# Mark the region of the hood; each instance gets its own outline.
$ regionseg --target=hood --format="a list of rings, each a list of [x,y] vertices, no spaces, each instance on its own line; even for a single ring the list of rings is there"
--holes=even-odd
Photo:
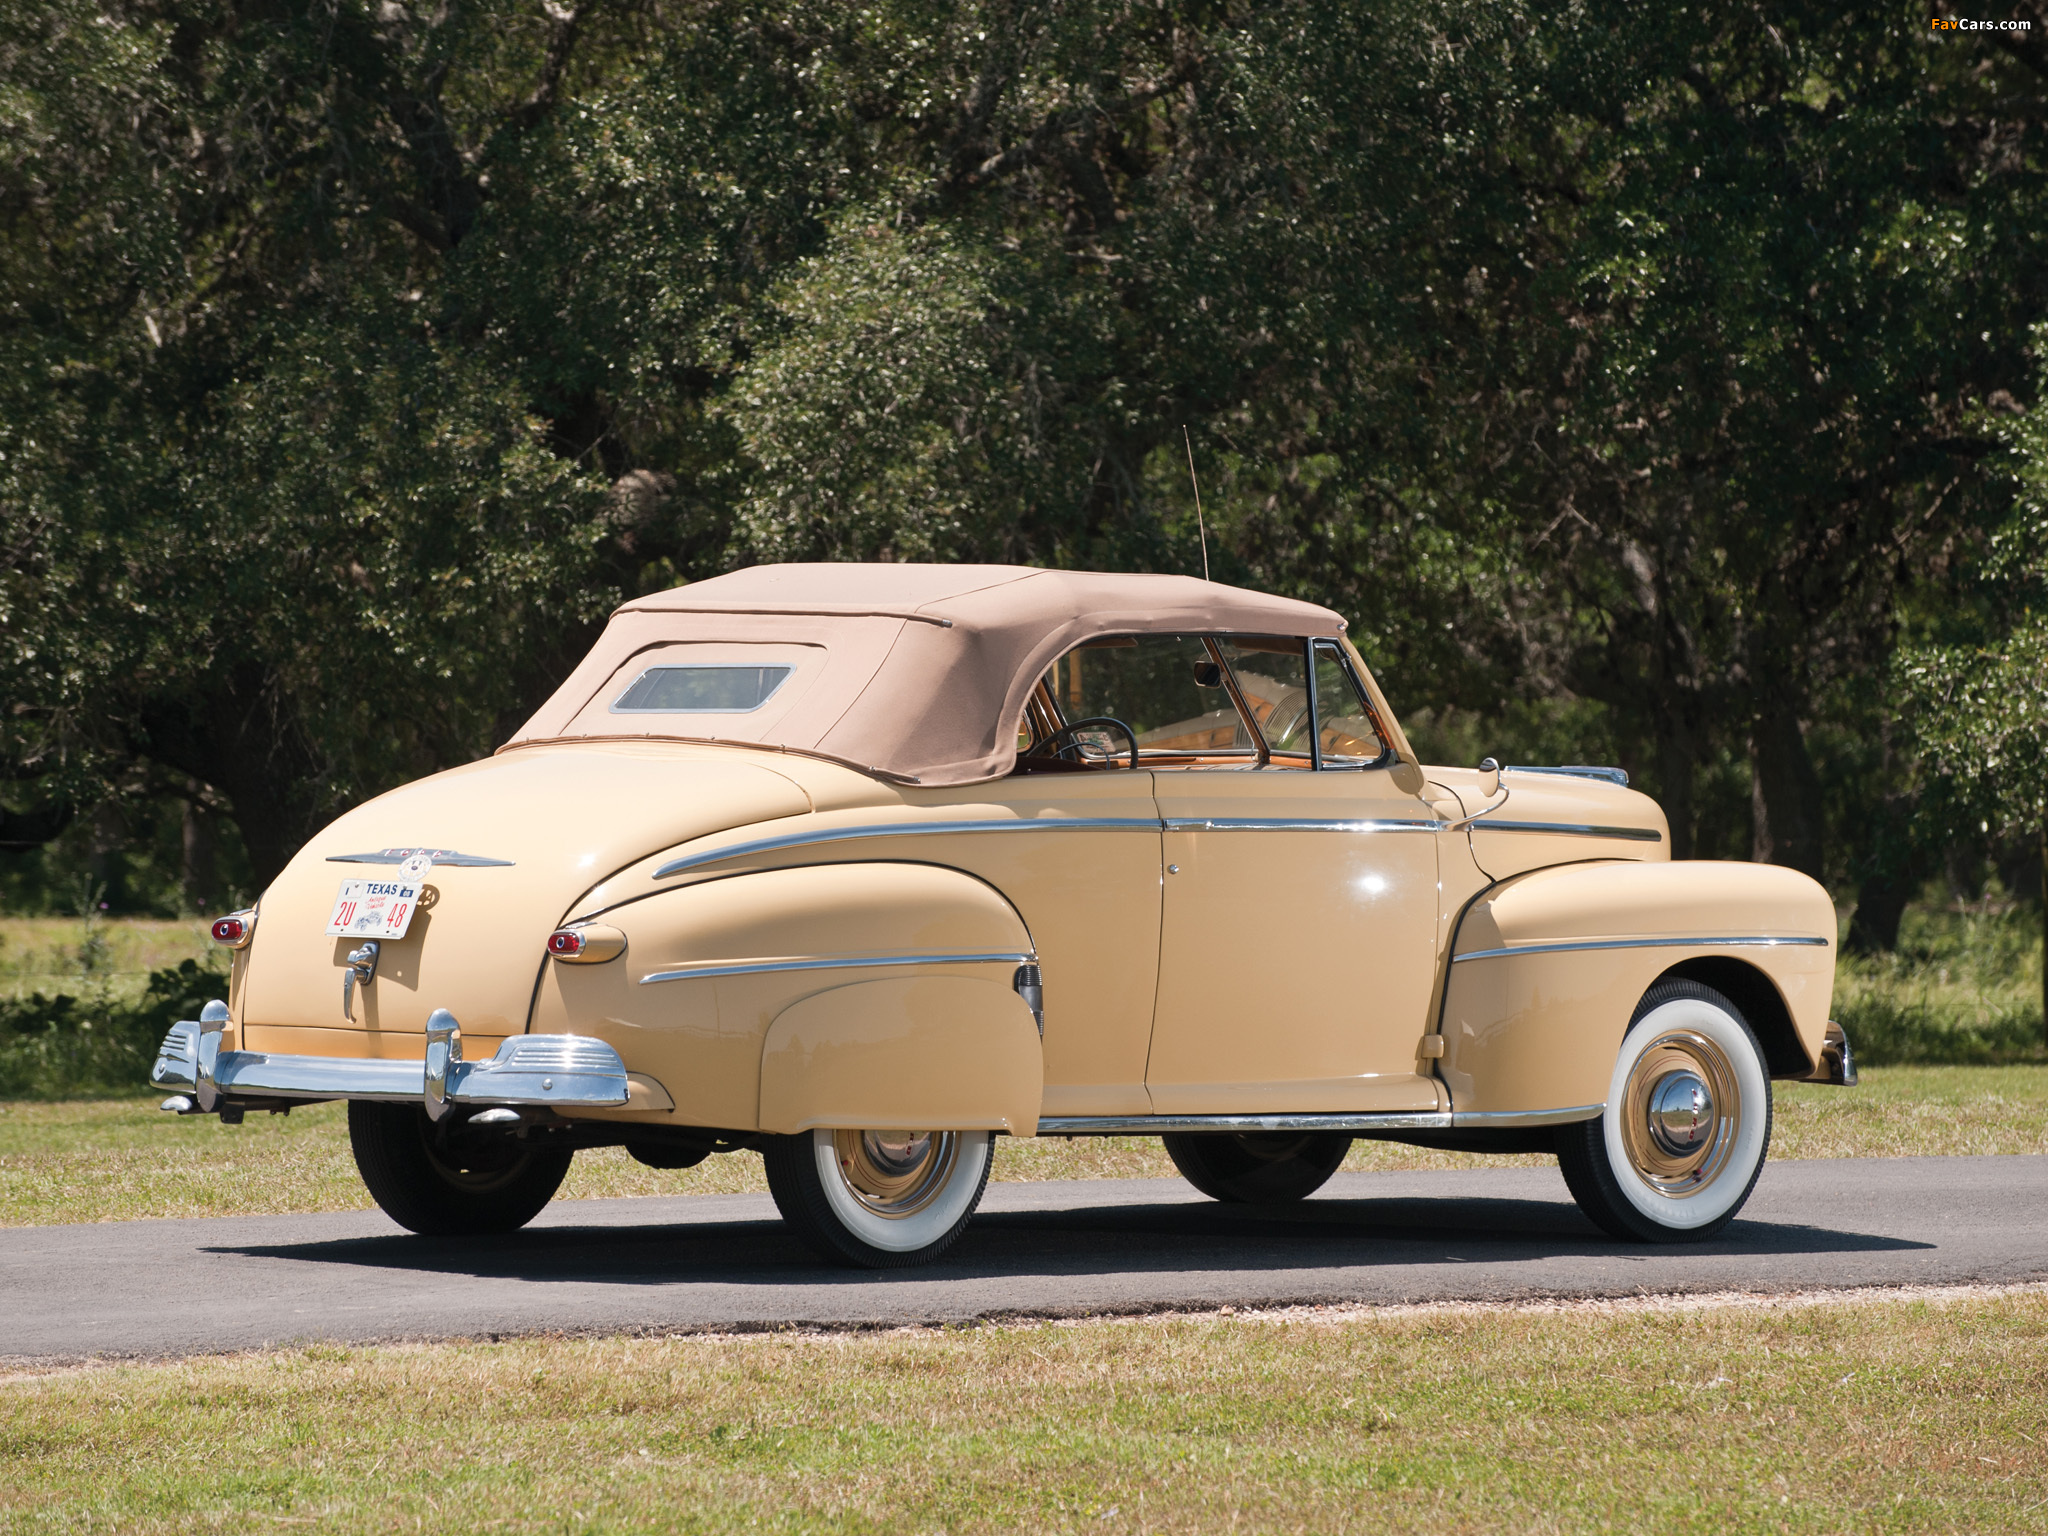
[[[650,743],[529,748],[458,768],[397,789],[345,814],[308,842],[264,894],[238,995],[237,1024],[420,1034],[431,1011],[446,1007],[470,1033],[489,1037],[523,1032],[548,936],[586,890],[627,864],[694,837],[809,811],[810,799],[792,780],[747,755],[707,760],[703,752]],[[351,1022],[342,1013],[343,959],[358,941],[323,934],[343,880],[397,874],[394,864],[334,861],[394,849],[434,849],[460,857],[436,859],[405,938],[382,943],[375,980],[356,994]]]
[[[1429,767],[1425,773],[1438,787],[1450,790],[1468,814],[1485,809],[1470,825],[1468,834],[1474,862],[1493,880],[1504,880],[1534,869],[1600,858],[1660,862],[1670,860],[1669,828],[1660,804],[1646,795],[1611,782],[1550,770],[1508,767],[1501,774],[1502,795],[1487,799],[1476,770]]]

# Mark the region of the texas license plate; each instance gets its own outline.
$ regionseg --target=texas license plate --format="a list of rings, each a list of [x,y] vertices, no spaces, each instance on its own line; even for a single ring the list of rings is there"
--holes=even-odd
[[[419,882],[364,879],[344,880],[325,931],[327,935],[395,940],[403,938],[418,904],[422,887]]]

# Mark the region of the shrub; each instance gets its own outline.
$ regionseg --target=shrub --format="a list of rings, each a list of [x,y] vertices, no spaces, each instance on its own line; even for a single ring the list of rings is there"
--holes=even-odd
[[[0,1098],[64,1098],[143,1090],[160,1041],[174,1022],[195,1018],[206,1001],[227,996],[228,974],[189,959],[152,973],[141,1000],[127,1004],[104,996],[84,1000],[63,992],[52,998],[39,993],[25,999],[0,999]]]

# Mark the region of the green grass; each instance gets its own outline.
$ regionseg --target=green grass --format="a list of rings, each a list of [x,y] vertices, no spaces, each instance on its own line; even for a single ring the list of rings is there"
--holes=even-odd
[[[0,1104],[0,1226],[370,1208],[349,1153],[342,1105],[310,1105],[287,1116],[253,1115],[242,1126],[224,1126],[216,1118],[166,1116],[149,1099]],[[1774,1158],[2048,1153],[2048,1066],[1984,1068],[1909,1067],[1871,1069],[1858,1089],[1778,1083]],[[693,1169],[675,1172],[646,1169],[617,1148],[578,1154],[561,1199],[765,1190],[759,1158],[746,1153],[713,1158]],[[1155,1138],[1000,1141],[993,1176],[1003,1180],[1178,1176]],[[1551,1162],[1547,1157],[1490,1158],[1434,1152],[1387,1142],[1356,1142],[1346,1167],[1373,1169],[1434,1169]]]
[[[219,966],[224,952],[210,940],[205,919],[165,920],[140,919],[0,918],[0,1000],[25,998],[37,992],[53,995],[62,992],[81,997],[105,995],[116,1002],[133,1003],[140,998],[151,973],[187,959]]]
[[[1957,907],[1921,904],[1908,908],[1895,952],[1877,956],[1843,955],[1839,961],[1833,1015],[1843,1023],[1860,1059],[1874,1065],[1916,1062],[1977,1063],[2048,1060],[2042,1017],[2042,931],[2039,910],[2028,906]]]
[[[2048,1398],[2048,1297],[2037,1291],[1992,1298],[1676,1309],[1501,1310],[1183,1318],[867,1334],[544,1341],[301,1350],[0,1380],[0,1531],[141,1532],[315,1527],[323,1531],[1260,1532],[1849,1531],[2022,1531],[2048,1528],[2048,1458],[2039,1408]]]

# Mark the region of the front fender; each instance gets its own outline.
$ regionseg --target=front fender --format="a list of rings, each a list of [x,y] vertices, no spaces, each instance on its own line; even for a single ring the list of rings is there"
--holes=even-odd
[[[1592,1105],[1604,1101],[1617,1050],[1638,1002],[1658,978],[1677,971],[1744,994],[1750,1022],[1774,1060],[1802,1052],[1809,1063],[1819,1060],[1833,985],[1835,914],[1826,890],[1802,874],[1776,866],[1685,860],[1677,863],[1597,862],[1542,869],[1493,886],[1468,908],[1454,941],[1440,1029],[1444,1041],[1440,1069],[1457,1112],[1523,1113]]]

